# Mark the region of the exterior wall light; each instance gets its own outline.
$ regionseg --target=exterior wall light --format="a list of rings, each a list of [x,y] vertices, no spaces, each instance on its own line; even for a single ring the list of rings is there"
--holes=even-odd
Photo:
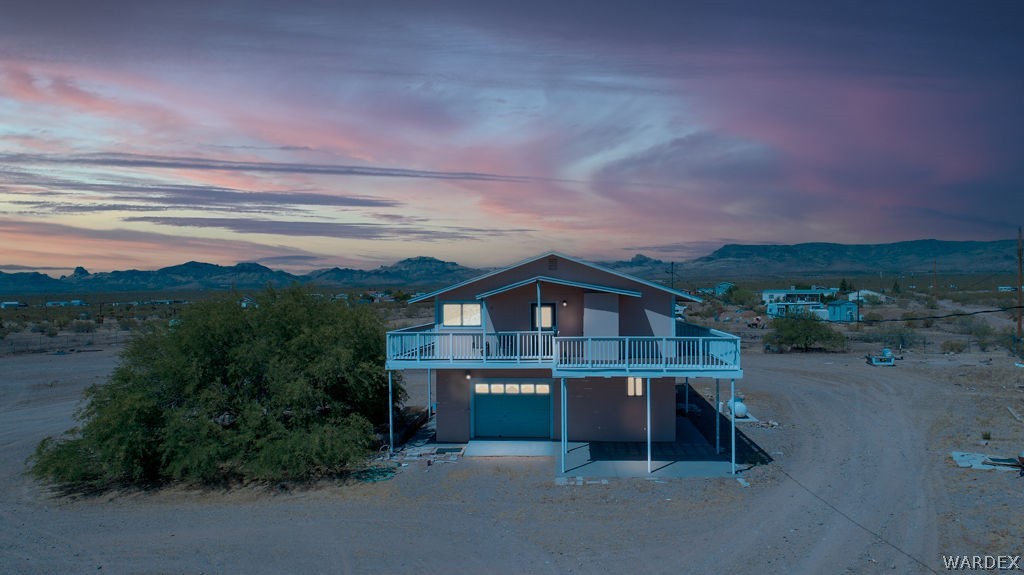
[[[465,378],[466,380],[470,380],[472,376],[471,377],[471,372],[468,370],[466,370],[465,373]]]
[[[564,298],[561,303],[562,307],[567,307],[568,303],[566,299],[565,301]]]

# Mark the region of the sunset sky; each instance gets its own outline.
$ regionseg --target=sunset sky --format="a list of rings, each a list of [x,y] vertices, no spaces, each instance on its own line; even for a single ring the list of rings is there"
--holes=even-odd
[[[336,265],[369,268],[424,254],[473,266],[502,265],[552,248],[593,260],[623,259],[637,253],[679,261],[705,255],[725,243],[878,243],[916,239],[985,240],[1014,238],[1024,211],[1024,1],[764,2],[439,1],[34,1],[2,3],[0,27],[0,270],[36,269],[57,275],[79,264],[93,271],[154,268],[195,260],[224,264],[248,261],[297,272]]]

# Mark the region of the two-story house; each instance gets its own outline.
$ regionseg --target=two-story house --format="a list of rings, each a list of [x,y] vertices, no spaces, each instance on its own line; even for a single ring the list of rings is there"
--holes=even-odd
[[[560,440],[563,473],[569,441],[647,441],[649,470],[651,441],[674,441],[676,420],[676,378],[704,377],[729,380],[741,379],[740,340],[732,335],[675,319],[676,301],[701,301],[691,294],[589,263],[557,252],[551,252],[409,300],[434,302],[434,323],[388,332],[386,370],[431,369],[436,377],[436,434],[438,442],[465,442],[479,438]]]
[[[766,312],[769,317],[816,317],[820,319],[828,319],[829,315],[826,305],[826,300],[833,298],[838,294],[838,288],[813,287],[809,289],[797,289],[793,286],[789,289],[767,289],[762,291],[761,302],[767,308]]]

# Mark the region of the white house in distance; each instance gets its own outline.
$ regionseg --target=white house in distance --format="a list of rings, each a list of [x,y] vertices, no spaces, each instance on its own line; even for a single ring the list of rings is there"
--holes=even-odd
[[[876,291],[865,289],[852,291],[848,295],[848,300],[852,302],[857,302],[862,303],[866,301],[876,301],[882,303],[890,302],[891,298],[882,293]]]
[[[409,300],[434,302],[435,316],[431,324],[387,332],[387,372],[427,368],[436,376],[436,435],[439,442],[463,442],[487,438],[559,440],[561,470],[564,474],[569,441],[647,441],[648,474],[651,470],[651,442],[676,439],[676,378],[703,377],[730,380],[734,392],[735,380],[742,377],[739,337],[675,319],[676,302],[702,301],[689,293],[614,271],[554,251]],[[732,469],[735,474],[735,427],[733,423]]]
[[[762,290],[761,303],[767,307],[766,313],[770,317],[783,317],[804,316],[817,317],[821,319],[828,319],[828,310],[825,304],[825,300],[835,297],[838,293],[838,288],[813,287],[809,289],[798,289],[792,287],[788,289],[772,289]]]

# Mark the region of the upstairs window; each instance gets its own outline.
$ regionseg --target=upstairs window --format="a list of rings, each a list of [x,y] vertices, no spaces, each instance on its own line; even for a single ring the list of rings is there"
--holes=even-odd
[[[481,320],[482,316],[480,303],[444,303],[442,306],[442,324],[447,327],[464,327],[481,326]]]

